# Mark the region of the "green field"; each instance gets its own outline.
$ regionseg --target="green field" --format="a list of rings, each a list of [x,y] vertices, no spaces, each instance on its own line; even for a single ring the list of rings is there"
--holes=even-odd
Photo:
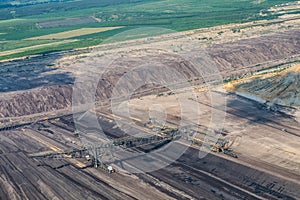
[[[41,48],[16,54],[12,54],[4,56],[0,56],[0,59],[4,59],[50,51],[70,49],[100,44],[104,40],[109,37],[125,30],[142,27],[158,27],[171,29],[176,31],[180,31],[231,23],[237,23],[263,19],[272,19],[279,16],[273,15],[260,16],[258,12],[262,11],[266,12],[269,7],[279,4],[293,2],[290,0],[268,0],[264,1],[246,0],[211,0],[207,1],[201,0],[85,0],[69,1],[48,0],[34,1],[24,0],[14,1],[14,5],[10,4],[10,0],[0,2],[0,51],[6,51],[35,45],[56,42],[52,40],[32,41],[25,40],[28,38],[39,37],[52,34],[84,28],[90,28],[113,27],[122,26],[123,28],[90,34],[85,34],[68,38],[69,39],[77,39],[77,42],[73,42],[66,45],[58,45],[54,47]],[[51,24],[48,28],[46,24]],[[58,41],[64,39],[55,39]],[[39,26],[43,23],[43,27]]]

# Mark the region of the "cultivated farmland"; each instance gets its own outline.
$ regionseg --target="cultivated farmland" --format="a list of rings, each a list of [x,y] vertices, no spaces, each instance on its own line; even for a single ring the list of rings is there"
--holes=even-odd
[[[250,22],[264,19],[265,20],[275,19],[289,12],[296,12],[290,9],[284,13],[280,12],[274,12],[274,9],[268,10],[272,7],[290,2],[290,0],[271,0],[261,1],[247,0],[243,1],[237,0],[213,0],[209,1],[189,0],[171,0],[167,1],[149,0],[144,1],[140,0],[128,1],[130,0],[90,0],[76,1],[62,0],[58,2],[55,0],[47,1],[19,1],[18,6],[12,5],[8,0],[0,4],[0,32],[5,34],[0,34],[0,41],[6,41],[13,50],[14,44],[17,48],[31,46],[31,44],[23,41],[27,38],[42,38],[47,35],[51,37],[57,37],[51,34],[58,34],[69,31],[75,31],[84,28],[123,27],[125,28],[113,29],[102,32],[96,32],[86,35],[77,34],[73,35],[78,41],[68,46],[59,46],[48,48],[2,57],[0,59],[6,59],[23,56],[60,50],[72,49],[91,46],[99,44],[106,39],[125,30],[143,27],[160,27],[170,29],[176,31],[180,31],[233,23]],[[64,38],[68,36],[56,36]]]

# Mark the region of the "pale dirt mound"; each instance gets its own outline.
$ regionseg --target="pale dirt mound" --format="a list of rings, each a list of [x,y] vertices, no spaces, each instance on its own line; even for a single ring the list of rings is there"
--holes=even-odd
[[[275,73],[267,76],[263,75],[259,77],[254,77],[243,83],[234,86],[234,90],[251,94],[272,102],[278,104],[288,106],[296,106],[296,107],[300,106],[300,63],[279,73]]]

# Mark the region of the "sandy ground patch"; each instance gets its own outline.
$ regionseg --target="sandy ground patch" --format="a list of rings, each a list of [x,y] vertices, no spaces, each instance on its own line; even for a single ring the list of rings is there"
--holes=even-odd
[[[27,38],[26,40],[34,40],[51,39],[65,39],[74,37],[78,36],[85,35],[102,32],[116,29],[123,28],[119,26],[120,27],[110,27],[92,28],[84,28],[68,31],[52,34],[40,36],[38,37]]]
[[[64,44],[77,41],[79,40],[65,40],[63,41],[54,42],[50,43],[37,45],[21,48],[16,49],[7,51],[0,52],[0,56],[4,56],[14,54],[23,52],[36,49],[43,47],[52,46],[57,45]]]

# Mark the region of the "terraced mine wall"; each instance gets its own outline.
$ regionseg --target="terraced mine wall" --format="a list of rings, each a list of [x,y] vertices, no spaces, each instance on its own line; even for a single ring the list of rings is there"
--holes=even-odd
[[[0,67],[2,72],[0,85],[8,85],[9,87],[2,87],[0,102],[0,118],[4,118],[15,117],[59,110],[71,107],[72,99],[72,88],[75,80],[72,74],[72,69],[67,67],[65,72],[56,72],[56,68],[45,66],[57,58],[46,55],[19,61],[0,63]],[[233,74],[242,74],[253,71],[258,70],[275,62],[284,62],[290,59],[295,59],[300,52],[300,31],[292,30],[291,31],[229,43],[214,45],[207,49],[212,58],[216,63],[224,78]],[[178,57],[170,56],[166,54],[159,54],[159,55],[139,57],[134,60],[126,59],[119,61],[99,82],[95,98],[99,101],[104,101],[109,99],[113,88],[121,76],[122,76],[129,70],[143,62],[163,61],[167,65],[174,68],[182,73],[187,80],[198,80],[192,84],[198,84],[203,82],[199,73],[188,61],[185,61]],[[136,92],[136,96],[142,96],[148,94],[156,94],[163,89],[151,84],[141,88]],[[137,80],[131,79],[131,84],[135,85],[141,77],[137,76]],[[162,76],[168,77],[171,74],[162,74]]]
[[[226,73],[234,71],[239,73],[243,73],[263,68],[265,62],[269,67],[273,62],[291,59],[295,56],[299,58],[300,48],[300,31],[293,30],[290,31],[249,39],[242,40],[238,42],[234,42],[222,44],[214,45],[208,49],[209,53],[214,60],[217,64],[221,72],[226,72]]]

